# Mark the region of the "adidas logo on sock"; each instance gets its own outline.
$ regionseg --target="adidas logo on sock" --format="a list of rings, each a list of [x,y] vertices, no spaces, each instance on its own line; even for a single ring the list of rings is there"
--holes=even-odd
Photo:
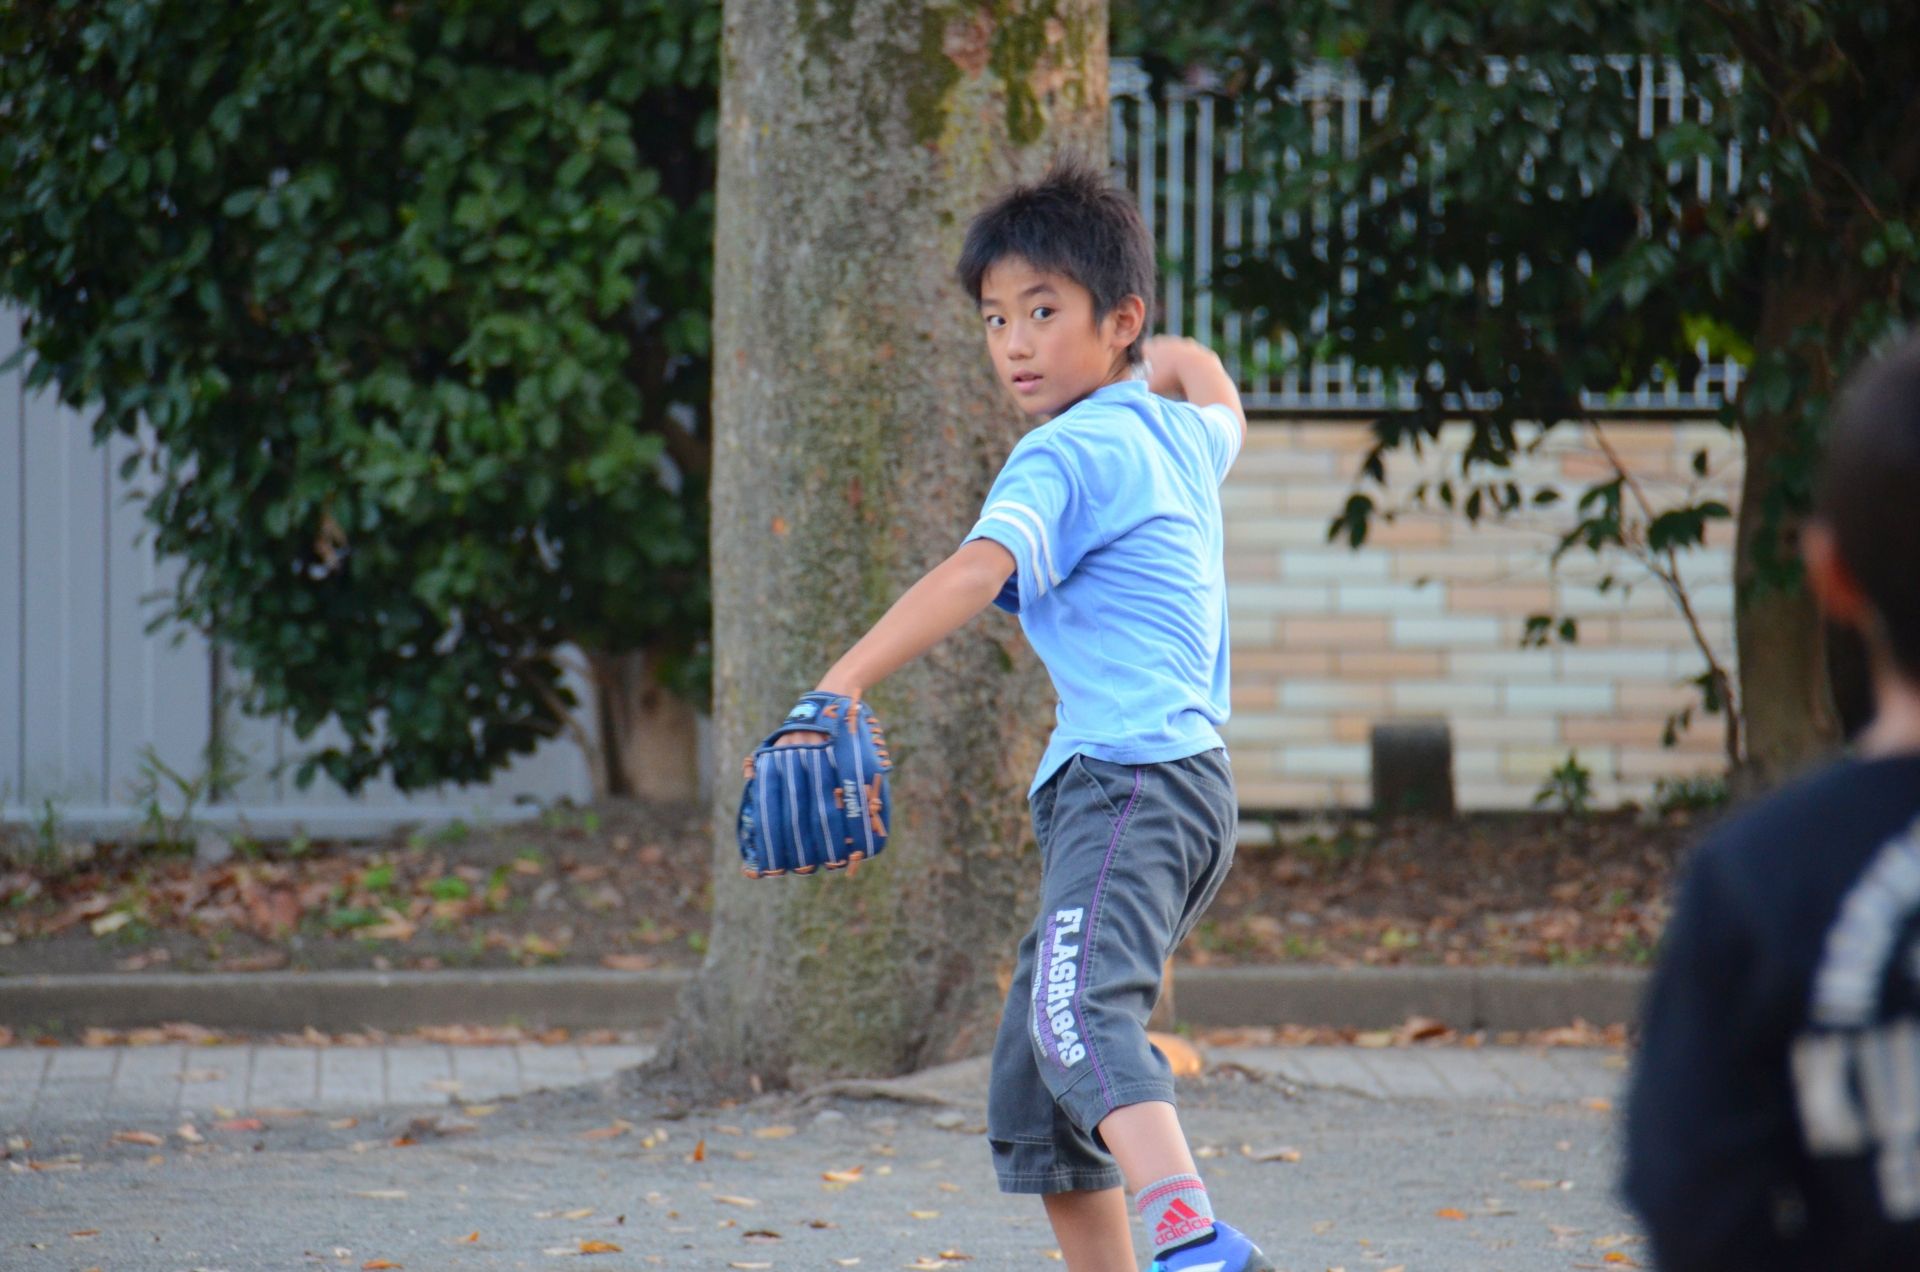
[[[1156,1225],[1155,1234],[1156,1245],[1163,1247],[1186,1238],[1211,1230],[1214,1222],[1211,1217],[1201,1215],[1181,1199],[1176,1198],[1163,1213]]]

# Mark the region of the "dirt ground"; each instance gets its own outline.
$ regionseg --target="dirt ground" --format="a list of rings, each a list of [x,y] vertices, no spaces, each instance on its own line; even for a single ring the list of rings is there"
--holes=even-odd
[[[232,857],[212,865],[190,854],[103,843],[66,845],[55,860],[35,854],[31,828],[17,827],[0,866],[0,975],[127,970],[415,969],[583,964],[634,970],[696,966],[705,950],[713,838],[704,810],[621,801],[591,808],[557,806],[531,822],[494,827],[451,826],[376,843],[237,843]],[[1179,957],[1191,964],[1641,964],[1650,960],[1666,917],[1673,867],[1707,824],[1698,815],[1612,812],[1573,817],[1512,814],[1377,822],[1357,816],[1249,822],[1231,879]]]

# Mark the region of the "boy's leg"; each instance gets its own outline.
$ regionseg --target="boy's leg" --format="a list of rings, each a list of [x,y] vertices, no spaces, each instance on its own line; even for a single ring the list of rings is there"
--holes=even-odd
[[[1040,1193],[1068,1272],[1135,1272],[1137,1266],[1122,1173],[1091,1135],[1075,1126],[1057,1106],[1038,1072],[1026,1004],[1035,934],[1029,933],[1022,945],[994,1049],[989,1092],[988,1135],[1001,1191]]]
[[[1136,1272],[1138,1266],[1132,1240],[1130,1218],[1125,1192],[1119,1187],[1092,1192],[1082,1191],[1047,1194],[1042,1198],[1068,1272]]]
[[[1040,1073],[1067,1116],[1115,1156],[1154,1237],[1155,1256],[1183,1268],[1216,1236],[1226,1237],[1193,1266],[1217,1266],[1229,1272],[1272,1267],[1249,1241],[1213,1218],[1211,1205],[1178,1122],[1170,1066],[1146,1036],[1146,1022],[1160,987],[1164,960],[1192,927],[1223,881],[1232,857],[1235,811],[1231,773],[1218,751],[1181,761],[1125,766],[1078,756],[1065,768],[1054,807],[1028,1007]],[[1194,1252],[1171,1258],[1182,1245]]]
[[[1118,1108],[1101,1121],[1097,1130],[1123,1172],[1128,1190],[1137,1194],[1149,1186],[1170,1176],[1197,1175],[1197,1168],[1173,1104],[1160,1101],[1149,1101]]]
[[[988,1133],[994,1166],[1002,1192],[1041,1194],[1069,1272],[1136,1272],[1131,1229],[1120,1169],[1090,1131],[1077,1127],[1056,1104],[1038,1069],[1028,987],[1032,982],[1036,947],[1044,924],[1037,922],[1021,941],[993,1052],[988,1104]],[[1032,809],[1035,832],[1046,860],[1055,783],[1037,791]]]

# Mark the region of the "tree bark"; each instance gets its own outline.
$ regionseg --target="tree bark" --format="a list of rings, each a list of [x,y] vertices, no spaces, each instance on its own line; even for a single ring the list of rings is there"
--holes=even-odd
[[[870,693],[895,755],[893,839],[885,856],[855,874],[749,881],[741,876],[734,830],[741,758],[910,583],[955,548],[1022,425],[993,377],[976,315],[951,275],[969,216],[1008,182],[1035,177],[1059,150],[1105,161],[1107,72],[1105,0],[933,4],[854,0],[818,5],[730,0],[725,10],[715,262],[713,553],[715,644],[715,904],[708,959],[687,993],[657,1070],[719,1089],[801,1085],[826,1077],[891,1075],[985,1050],[1038,874],[1024,794],[1051,719],[1052,691],[1011,619],[993,611]]]
[[[1740,703],[1747,735],[1745,771],[1731,775],[1738,786],[1749,791],[1770,787],[1828,755],[1841,741],[1840,721],[1829,685],[1827,651],[1817,607],[1803,580],[1770,577],[1769,563],[1797,561],[1800,518],[1784,510],[1781,490],[1816,465],[1810,437],[1794,425],[1800,403],[1749,413],[1742,428],[1745,452],[1734,561],[1736,647],[1739,655]],[[1799,330],[1831,328],[1845,304],[1817,262],[1795,259],[1793,245],[1777,242],[1771,247],[1774,265],[1758,324],[1756,352],[1793,348]],[[1832,368],[1817,364],[1809,369],[1810,389],[1826,394],[1832,391]],[[1808,356],[1804,340],[1798,354]]]
[[[661,684],[654,658],[644,651],[606,654],[587,651],[599,714],[601,743],[588,759],[601,770],[596,784],[597,798],[630,797],[659,802],[692,802],[699,797],[697,717],[693,704]]]

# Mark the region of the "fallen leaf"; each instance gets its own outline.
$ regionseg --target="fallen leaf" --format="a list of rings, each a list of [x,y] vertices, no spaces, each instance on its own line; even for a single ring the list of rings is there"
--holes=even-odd
[[[921,1220],[928,1220],[940,1218],[940,1212],[936,1210],[911,1210],[909,1213],[911,1217]]]
[[[161,1136],[148,1131],[117,1131],[111,1136],[112,1141],[152,1147],[157,1147],[163,1145],[164,1141]]]
[[[1583,1106],[1591,1110],[1599,1112],[1610,1112],[1613,1108],[1612,1101],[1605,1098],[1596,1097],[1583,1100]]]
[[[365,1261],[361,1266],[363,1272],[377,1272],[377,1270],[401,1269],[404,1265],[382,1258]]]
[[[1636,1267],[1641,1266],[1628,1255],[1621,1251],[1614,1250],[1604,1253],[1602,1262],[1606,1263]]]
[[[111,933],[124,926],[132,920],[133,916],[131,912],[122,910],[106,914],[89,922],[91,930],[95,936],[103,936]]]
[[[616,1243],[600,1240],[581,1239],[578,1244],[580,1253],[584,1254],[605,1253],[616,1253],[622,1251],[622,1247]]]
[[[757,1207],[760,1203],[754,1199],[736,1195],[726,1194],[718,1194],[713,1199],[716,1203],[747,1208]]]
[[[657,960],[650,955],[610,953],[600,957],[602,965],[614,970],[631,971],[648,971],[657,966]]]
[[[1161,1051],[1167,1060],[1175,1077],[1197,1077],[1204,1069],[1204,1064],[1199,1052],[1190,1041],[1178,1036],[1159,1032],[1149,1032],[1148,1037],[1150,1043]]]
[[[706,1158],[706,1141],[702,1137],[696,1144],[688,1159],[694,1163],[704,1162]]]
[[[1392,1047],[1396,1037],[1393,1032],[1388,1030],[1373,1030],[1356,1033],[1352,1042],[1359,1047],[1376,1049]]]
[[[758,1270],[770,1269],[774,1266],[771,1262],[750,1261],[734,1261],[729,1263],[728,1267],[733,1269]]]
[[[777,1125],[757,1128],[753,1130],[752,1135],[757,1138],[766,1139],[776,1139],[790,1137],[796,1133],[796,1127],[788,1125]]]
[[[100,1230],[96,1229],[86,1229],[73,1231],[69,1233],[70,1237],[77,1240],[90,1238],[99,1235]]]
[[[204,1138],[194,1125],[190,1123],[184,1123],[174,1132],[178,1137],[190,1143],[198,1144],[204,1142]]]
[[[633,1129],[633,1124],[617,1118],[611,1125],[579,1132],[577,1137],[590,1140],[602,1140],[614,1138],[626,1134]]]
[[[1302,1153],[1297,1149],[1290,1146],[1278,1146],[1256,1150],[1248,1145],[1242,1145],[1241,1151],[1243,1156],[1257,1162],[1277,1161],[1291,1163],[1296,1163],[1302,1160]]]
[[[1448,1207],[1440,1209],[1435,1212],[1436,1217],[1447,1220],[1464,1220],[1468,1217],[1465,1212],[1457,1208]]]
[[[830,1170],[823,1173],[822,1178],[827,1181],[838,1183],[850,1183],[861,1179],[864,1166],[857,1165],[843,1170]]]
[[[462,1239],[463,1243],[478,1243],[480,1234],[477,1230]]]
[[[376,1189],[374,1190],[353,1190],[349,1195],[365,1198],[387,1200],[404,1200],[409,1196],[405,1190],[393,1189]]]
[[[257,1118],[247,1117],[226,1119],[215,1123],[215,1128],[223,1131],[244,1132],[262,1131],[266,1129],[265,1123]]]

